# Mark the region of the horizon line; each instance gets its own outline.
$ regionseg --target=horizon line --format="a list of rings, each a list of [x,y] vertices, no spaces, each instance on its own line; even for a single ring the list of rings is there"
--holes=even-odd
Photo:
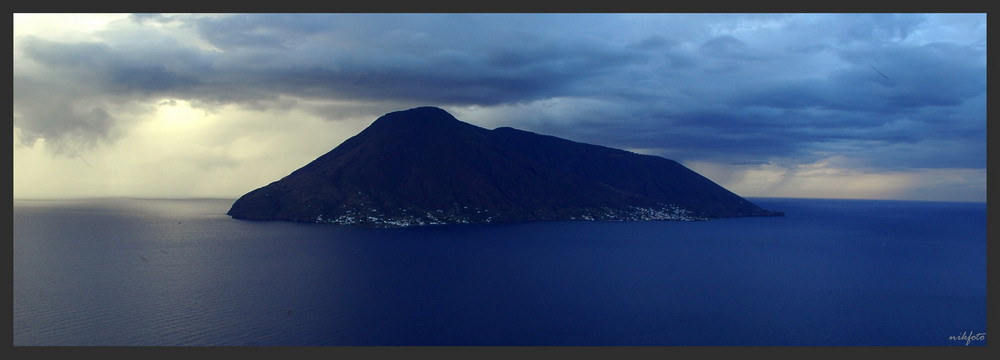
[[[13,201],[60,201],[83,200],[120,199],[147,200],[223,200],[234,201],[238,200],[241,196],[231,197],[209,196],[192,196],[188,197],[156,196],[114,195],[104,195],[102,196],[84,196],[62,197],[13,197]],[[947,200],[914,199],[898,198],[854,198],[846,197],[842,198],[832,197],[803,197],[781,196],[739,196],[745,199],[780,200],[844,200],[885,201],[916,202],[970,203],[981,203],[986,204],[988,200],[961,200],[959,199]]]

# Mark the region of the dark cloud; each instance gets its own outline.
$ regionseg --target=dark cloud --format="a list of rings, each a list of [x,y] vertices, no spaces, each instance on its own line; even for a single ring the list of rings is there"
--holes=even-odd
[[[73,43],[52,41],[35,37],[26,37],[19,40],[17,50],[26,59],[38,64],[43,69],[32,71],[15,71],[13,80],[15,113],[14,124],[19,129],[21,142],[32,144],[39,139],[45,139],[48,146],[60,154],[75,155],[78,151],[91,148],[103,141],[112,141],[123,135],[125,124],[121,124],[118,112],[147,107],[143,101],[190,91],[199,86],[199,76],[188,69],[198,62],[190,61],[192,53],[188,50],[169,51],[165,49],[152,53],[95,42],[81,42]],[[183,64],[176,69],[168,68],[178,63]],[[162,56],[166,53],[174,56]]]
[[[150,66],[133,67],[125,66],[112,69],[108,74],[110,83],[117,88],[111,89],[116,92],[145,94],[156,93],[168,93],[172,91],[181,91],[186,88],[192,88],[201,84],[200,80],[194,76],[172,72],[159,65],[148,65]]]
[[[830,24],[829,29],[833,29],[839,43],[853,43],[857,42],[868,43],[899,42],[905,40],[918,26],[927,20],[922,16],[911,14],[897,14],[881,13],[875,14],[840,15],[829,19],[837,24]]]
[[[744,42],[730,35],[724,35],[709,39],[700,45],[699,52],[709,58],[719,58],[732,61],[764,60],[766,56]]]
[[[985,167],[985,113],[986,65],[985,40],[985,15],[946,18],[950,28],[972,35],[935,35],[941,20],[920,14],[685,15],[555,14],[322,14],[142,15],[99,33],[97,39],[77,42],[15,36],[14,121],[26,143],[41,139],[67,151],[115,139],[126,126],[116,112],[122,107],[178,98],[204,108],[233,104],[257,109],[303,107],[331,119],[344,114],[419,105],[491,109],[506,114],[505,125],[616,147],[660,150],[660,154],[679,160],[762,163],[778,157],[811,162],[835,152],[872,166]],[[560,113],[542,108],[553,98],[565,103]],[[353,104],[345,107],[318,105],[310,100]]]

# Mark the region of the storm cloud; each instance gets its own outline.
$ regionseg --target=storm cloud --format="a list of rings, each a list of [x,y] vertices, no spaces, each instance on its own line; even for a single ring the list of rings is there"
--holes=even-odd
[[[207,111],[230,107],[260,111],[296,109],[334,122],[347,113],[371,117],[412,106],[433,105],[452,111],[461,119],[484,126],[511,126],[581,141],[654,154],[680,161],[742,165],[806,164],[837,156],[848,166],[898,170],[940,168],[986,169],[986,14],[244,14],[164,15],[142,14],[119,19],[85,37],[56,39],[14,31],[14,124],[21,147],[43,140],[54,153],[75,156],[103,144],[114,144],[163,101],[178,100]]]

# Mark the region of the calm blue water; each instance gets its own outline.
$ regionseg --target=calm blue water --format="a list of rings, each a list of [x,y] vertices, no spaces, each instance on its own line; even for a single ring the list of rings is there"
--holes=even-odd
[[[166,200],[104,199],[63,201],[15,201],[13,216],[13,345],[43,345],[213,345],[309,346],[314,345],[913,345],[966,346],[967,341],[948,338],[986,332],[986,204],[842,200],[751,199],[763,207],[785,211],[787,217],[731,219],[702,222],[548,222],[502,225],[443,226],[405,229],[367,229],[322,225],[231,220],[226,214],[232,200]],[[986,345],[985,340],[973,340],[968,345]]]

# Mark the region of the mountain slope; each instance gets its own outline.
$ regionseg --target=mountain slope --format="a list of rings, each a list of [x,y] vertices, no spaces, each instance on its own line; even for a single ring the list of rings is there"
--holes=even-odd
[[[740,216],[768,216],[781,214],[762,209],[681,165],[670,160],[507,128],[489,130],[459,121],[443,110],[435,107],[421,107],[384,115],[360,133],[303,167],[277,181],[248,193],[235,202],[228,214],[237,219],[262,220],[282,220],[382,226],[403,226],[424,224],[586,219],[603,220],[685,220]]]

